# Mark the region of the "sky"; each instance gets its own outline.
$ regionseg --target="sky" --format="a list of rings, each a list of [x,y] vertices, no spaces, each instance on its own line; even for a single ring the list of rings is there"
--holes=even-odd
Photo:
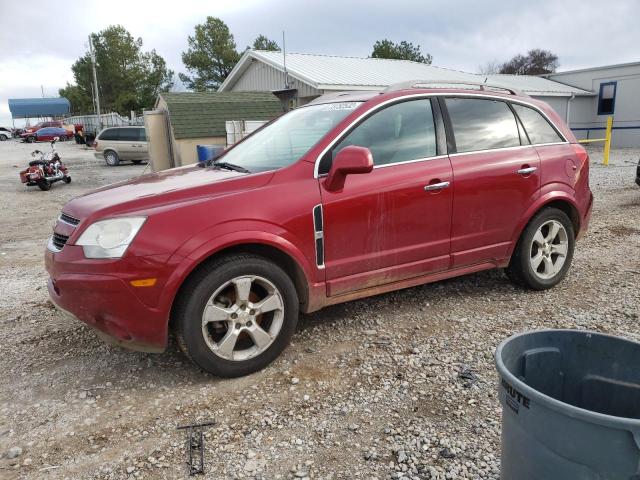
[[[205,1],[185,0],[174,2],[118,0],[73,2],[61,12],[59,2],[30,0],[27,14],[21,2],[0,0],[0,126],[11,126],[7,99],[57,95],[58,89],[74,81],[70,65],[87,50],[87,36],[114,24],[123,25],[133,36],[142,38],[145,50],[155,49],[175,72],[185,72],[180,53],[187,49],[187,39],[196,24],[203,23],[208,15],[219,17],[226,22],[235,38],[238,49],[243,51],[260,33],[281,43],[282,31],[286,32],[287,52],[328,54],[365,57],[370,55],[375,40],[387,38],[395,42],[405,40],[420,46],[423,52],[433,55],[433,65],[474,72],[487,62],[503,62],[515,55],[536,47],[550,50],[559,56],[559,71],[603,65],[640,61],[640,29],[637,24],[640,14],[640,0],[618,0],[606,2],[599,0],[446,0],[342,1],[266,0]]]

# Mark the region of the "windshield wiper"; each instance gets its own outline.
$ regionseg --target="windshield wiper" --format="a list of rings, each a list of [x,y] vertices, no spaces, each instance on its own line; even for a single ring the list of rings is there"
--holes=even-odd
[[[249,170],[243,167],[227,162],[216,162],[214,161],[211,165],[213,168],[218,167],[224,169],[235,171],[243,173],[251,173]]]

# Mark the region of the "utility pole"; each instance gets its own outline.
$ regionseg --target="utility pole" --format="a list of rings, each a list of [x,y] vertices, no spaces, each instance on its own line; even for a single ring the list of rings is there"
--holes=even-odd
[[[96,134],[100,132],[101,128],[101,114],[100,105],[98,84],[97,80],[96,67],[96,61],[95,54],[93,49],[91,36],[89,36],[89,43],[90,55],[92,63],[92,67],[93,79],[95,98],[95,102],[97,118],[97,129]]]

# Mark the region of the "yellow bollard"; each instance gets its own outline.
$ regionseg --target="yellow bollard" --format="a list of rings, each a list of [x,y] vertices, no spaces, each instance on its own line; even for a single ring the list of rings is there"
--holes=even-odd
[[[609,158],[611,142],[612,132],[613,118],[614,117],[610,116],[607,118],[606,131],[604,148],[603,163],[606,167],[609,163]]]

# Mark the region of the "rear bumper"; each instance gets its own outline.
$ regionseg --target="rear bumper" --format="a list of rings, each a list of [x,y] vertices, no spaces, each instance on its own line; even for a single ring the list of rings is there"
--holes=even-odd
[[[585,235],[588,230],[590,219],[592,214],[593,202],[593,195],[591,192],[588,205],[584,215],[581,220],[580,229],[577,236],[577,239],[581,239]]]
[[[65,246],[61,252],[55,253],[47,250],[45,254],[45,264],[50,277],[47,284],[50,297],[54,304],[66,314],[91,326],[108,342],[139,351],[160,352],[166,349],[169,312],[159,305],[159,297],[163,292],[161,277],[156,287],[150,288],[135,288],[130,285],[129,280],[137,275],[129,273],[121,273],[113,267],[113,263],[105,262],[102,271],[96,261],[86,270],[91,273],[80,272],[82,263],[68,262],[78,254],[74,251],[81,247]],[[140,259],[148,268],[137,270],[139,277],[163,276],[161,269],[153,276],[149,270],[149,259]]]

